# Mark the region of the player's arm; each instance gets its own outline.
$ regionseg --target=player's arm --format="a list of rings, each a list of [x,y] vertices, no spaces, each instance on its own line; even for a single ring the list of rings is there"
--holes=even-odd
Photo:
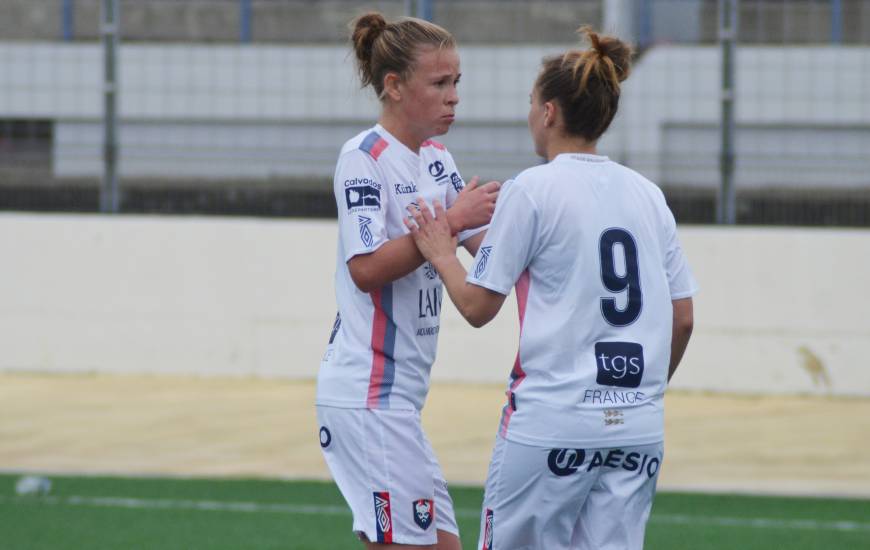
[[[450,297],[462,316],[474,327],[481,327],[494,318],[504,303],[505,295],[465,282],[466,272],[456,256],[456,237],[451,234],[445,211],[438,200],[434,202],[435,213],[434,218],[421,198],[419,210],[412,212],[415,222],[405,221],[418,247],[434,266],[447,290]],[[481,242],[477,241],[474,251]]]
[[[461,243],[462,245],[468,252],[472,257],[475,257],[486,234],[485,230],[468,238]]]
[[[349,272],[354,283],[363,292],[371,292],[407,275],[419,267],[425,260],[410,234],[390,240],[371,253],[356,255],[348,261]],[[459,195],[456,201],[446,213],[446,221],[453,236],[464,230],[475,228],[489,223],[494,210],[499,187],[497,181],[478,187],[476,177]],[[468,238],[463,244],[474,256],[482,238],[482,233]]]
[[[687,347],[693,328],[693,303],[692,298],[684,298],[672,301],[673,311],[673,327],[671,347],[671,356],[668,377],[668,382],[672,378],[680,362]]]

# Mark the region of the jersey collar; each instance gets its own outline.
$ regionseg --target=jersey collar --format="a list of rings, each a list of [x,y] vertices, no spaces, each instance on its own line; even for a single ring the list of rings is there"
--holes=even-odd
[[[584,153],[562,153],[555,157],[552,162],[577,161],[591,163],[602,163],[607,162],[610,160],[607,156]]]

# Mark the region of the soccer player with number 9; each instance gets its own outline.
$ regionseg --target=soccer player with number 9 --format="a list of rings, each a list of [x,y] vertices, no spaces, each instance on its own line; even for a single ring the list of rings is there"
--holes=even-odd
[[[457,259],[443,209],[436,203],[434,217],[427,208],[411,211],[406,223],[421,251],[439,272],[453,302],[472,325],[481,327],[496,315],[513,286],[516,290],[520,323],[520,340],[487,479],[481,522],[480,549],[558,548],[631,550],[641,548],[663,457],[663,394],[687,346],[693,323],[692,299],[697,287],[678,241],[674,219],[659,188],[639,174],[597,153],[596,144],[617,113],[621,82],[629,75],[631,49],[620,40],[583,29],[592,46],[545,59],[532,91],[528,122],[537,153],[549,162],[526,170],[504,185],[491,224],[468,275]]]

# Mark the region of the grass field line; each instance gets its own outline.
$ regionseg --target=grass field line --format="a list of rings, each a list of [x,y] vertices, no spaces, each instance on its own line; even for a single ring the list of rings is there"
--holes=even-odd
[[[66,506],[82,506],[139,509],[191,510],[229,512],[260,513],[266,512],[299,515],[335,515],[350,516],[350,511],[346,506],[293,504],[285,503],[240,502],[203,500],[148,499],[121,497],[94,497],[73,495],[64,497],[56,496],[22,496],[14,497],[0,496],[0,503],[30,502]],[[750,518],[673,514],[660,514],[652,513],[650,519],[651,523],[770,529],[798,529],[819,531],[870,532],[870,523],[851,521],[827,521],[808,519]],[[477,518],[480,514],[479,510],[458,508],[454,511],[458,517]]]

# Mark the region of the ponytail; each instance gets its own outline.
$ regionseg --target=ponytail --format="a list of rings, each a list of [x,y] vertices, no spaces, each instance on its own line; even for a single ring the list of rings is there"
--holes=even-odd
[[[562,109],[567,133],[580,136],[590,142],[596,141],[608,128],[616,113],[621,90],[620,85],[629,75],[632,52],[631,47],[615,37],[600,35],[585,25],[577,31],[588,38],[591,47],[585,50],[570,50],[563,55],[545,58],[541,72],[536,82],[542,101],[557,100]]]

